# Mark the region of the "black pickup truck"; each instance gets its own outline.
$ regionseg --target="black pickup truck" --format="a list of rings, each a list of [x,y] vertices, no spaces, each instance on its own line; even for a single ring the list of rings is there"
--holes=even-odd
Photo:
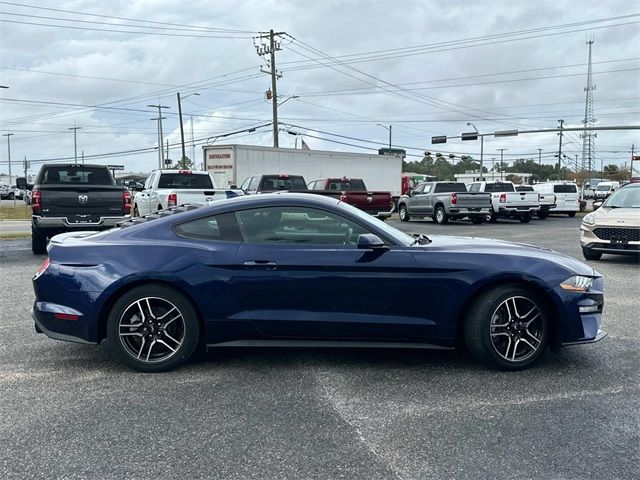
[[[131,193],[125,186],[117,185],[109,169],[105,166],[98,165],[56,164],[45,164],[41,168],[36,178],[32,192],[31,204],[32,210],[32,251],[36,254],[46,253],[47,240],[57,234],[70,231],[89,230],[102,230],[114,227],[119,222],[130,219],[131,201]],[[26,183],[26,179],[20,177],[17,184]]]

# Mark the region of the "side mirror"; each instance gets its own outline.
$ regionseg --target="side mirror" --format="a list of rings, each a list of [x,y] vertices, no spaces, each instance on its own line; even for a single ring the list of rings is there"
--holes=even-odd
[[[236,189],[238,188],[237,185],[233,184],[228,188],[232,189]]]
[[[384,249],[388,249],[388,247],[377,235],[373,234],[362,234],[358,236],[357,244],[357,248],[362,249],[371,250]]]
[[[18,177],[16,180],[16,185],[18,189],[25,190],[27,189],[27,181],[25,177]]]

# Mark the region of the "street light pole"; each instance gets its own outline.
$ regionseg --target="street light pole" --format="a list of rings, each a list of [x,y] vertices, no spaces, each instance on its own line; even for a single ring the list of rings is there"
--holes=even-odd
[[[540,148],[536,149],[539,151],[539,166],[541,166],[541,153],[542,149]]]
[[[12,184],[12,176],[11,161],[10,140],[10,136],[15,135],[11,133],[6,133],[8,134],[3,134],[3,136],[7,137],[8,160],[9,180],[9,185],[11,188]],[[14,203],[14,208],[16,205],[15,190],[14,193],[13,197]]]
[[[377,125],[382,127],[389,131],[389,153],[391,153],[392,143],[392,125],[387,126],[379,123]]]
[[[503,156],[503,152],[509,149],[501,148],[500,149],[496,149],[501,153],[500,161],[501,175],[501,181],[504,180],[504,167]]]
[[[82,128],[83,127],[79,127],[75,126],[77,127],[70,127],[69,130],[73,130],[74,132],[74,162],[77,166],[77,130]]]
[[[482,180],[483,174],[483,161],[484,139],[484,135],[480,133],[474,123],[468,121],[467,125],[473,127],[475,131],[480,137],[481,141],[480,164],[480,177]]]

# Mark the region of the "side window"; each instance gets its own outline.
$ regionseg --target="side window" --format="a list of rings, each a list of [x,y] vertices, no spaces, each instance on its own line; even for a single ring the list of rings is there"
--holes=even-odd
[[[314,190],[316,185],[319,182],[315,181],[313,181],[309,183],[307,187],[310,190]]]
[[[425,185],[423,184],[419,184],[413,191],[414,194],[419,194],[423,193]]]
[[[202,240],[224,241],[233,242],[241,242],[242,238],[234,213],[226,213],[219,215],[206,217],[193,220],[176,225],[174,228],[175,233],[180,236],[190,238]]]
[[[322,210],[311,208],[290,206],[292,207],[268,207],[235,212],[245,242],[260,244],[300,244],[343,246],[355,247],[359,235],[371,232],[358,224],[342,217]]]
[[[478,183],[473,183],[469,188],[469,192],[479,192],[480,190],[480,184]]]
[[[425,184],[424,188],[423,193],[427,194],[428,193],[431,191],[432,185],[430,184]]]
[[[257,190],[258,185],[260,178],[260,176],[255,176],[251,178],[248,189],[249,191],[253,191]]]
[[[147,178],[144,185],[144,189],[146,190],[150,189],[153,183],[154,177],[155,179],[156,172],[154,172],[148,177]]]
[[[241,186],[240,187],[241,190],[247,190],[250,182],[251,181],[251,177],[250,177],[246,179],[245,179]]]

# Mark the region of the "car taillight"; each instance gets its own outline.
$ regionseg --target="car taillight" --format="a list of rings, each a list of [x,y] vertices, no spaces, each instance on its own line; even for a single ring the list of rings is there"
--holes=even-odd
[[[457,203],[457,193],[452,193],[451,196],[451,203],[452,205],[456,205]]]
[[[347,200],[347,195],[345,194],[341,194],[340,196],[340,200],[341,202],[345,202],[346,204]]]
[[[502,203],[506,203],[506,193],[502,193],[499,198],[499,202]]]
[[[131,193],[127,190],[126,189],[123,193],[123,211],[125,214],[130,213],[132,199],[131,197]]]
[[[33,213],[39,213],[41,208],[41,192],[38,190],[34,188],[32,192],[32,196],[31,203]]]
[[[172,207],[177,206],[177,195],[176,193],[172,193],[168,195],[168,207]]]
[[[33,279],[34,280],[35,280],[43,274],[47,269],[50,265],[50,260],[48,256],[36,273]]]

